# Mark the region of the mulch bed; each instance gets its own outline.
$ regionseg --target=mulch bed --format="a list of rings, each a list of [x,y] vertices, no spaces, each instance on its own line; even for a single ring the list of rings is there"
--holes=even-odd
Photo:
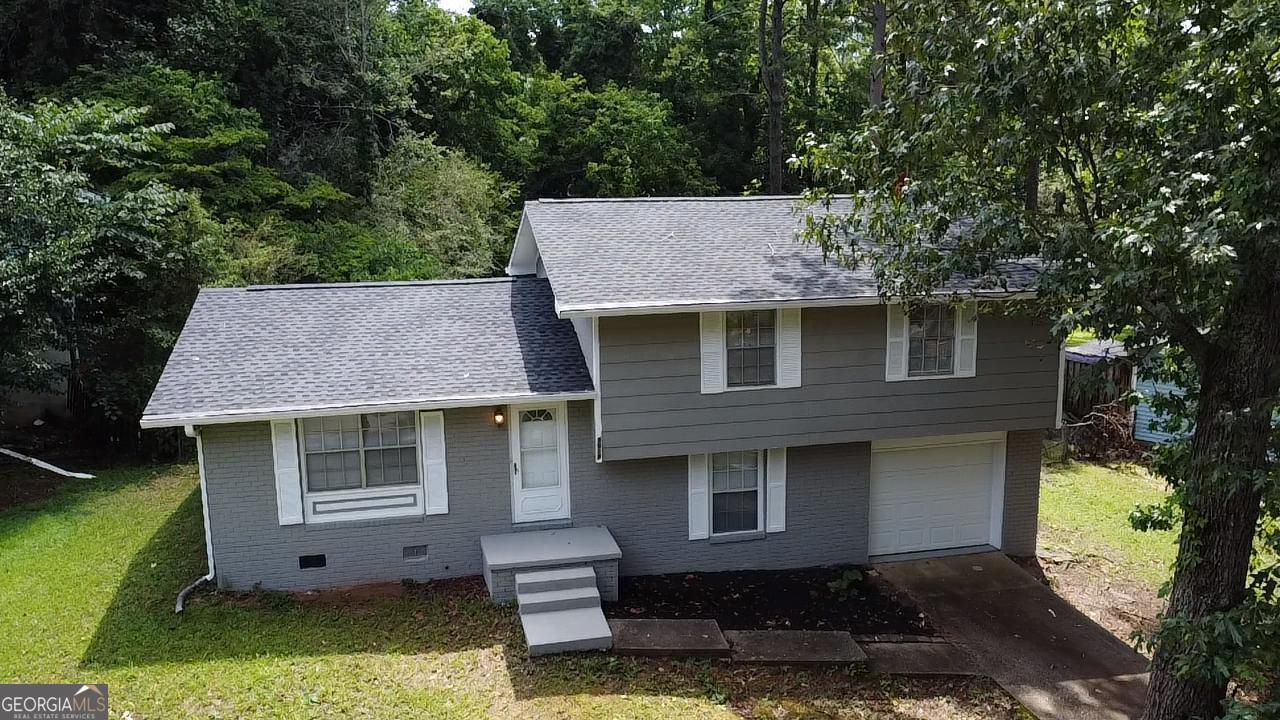
[[[932,635],[936,633],[923,614],[904,598],[897,597],[889,584],[865,572],[859,581],[841,584],[848,567],[767,571],[741,571],[626,577],[620,578],[620,601],[604,604],[605,616],[616,618],[655,619],[715,619],[723,630],[844,630],[856,635],[871,634]]]

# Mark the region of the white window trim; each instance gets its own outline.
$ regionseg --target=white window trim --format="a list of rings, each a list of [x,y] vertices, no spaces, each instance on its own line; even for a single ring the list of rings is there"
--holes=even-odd
[[[903,374],[898,377],[891,377],[886,373],[886,382],[897,382],[942,380],[974,377],[976,373],[976,347],[975,351],[975,372],[969,373],[959,373],[959,357],[961,333],[961,326],[963,319],[963,311],[961,306],[955,304],[954,309],[953,354],[952,371],[948,373],[939,373],[916,375],[911,375],[909,370],[910,354],[910,314],[904,306],[901,314],[903,326]],[[892,329],[889,325],[889,315],[886,313],[886,345],[892,341]],[[889,352],[886,348],[886,364]]]
[[[721,375],[723,379],[723,392],[734,392],[776,388],[779,387],[780,362],[781,358],[779,337],[781,321],[781,314],[777,308],[761,308],[754,310],[745,310],[725,311],[721,337]],[[773,383],[731,386],[728,381],[728,353],[730,349],[727,344],[728,326],[728,315],[735,312],[758,312],[761,311],[769,311],[774,313],[774,379]]]
[[[425,468],[423,464],[423,449],[421,445],[421,423],[418,411],[414,413],[415,458],[418,465],[416,483],[370,487],[315,491],[309,489],[306,464],[305,435],[299,419],[294,421],[296,439],[300,464],[300,475],[304,521],[308,524],[315,524],[425,515]],[[411,506],[369,507],[353,510],[335,511],[332,518],[315,512],[315,502],[355,502],[376,503],[379,499],[413,495],[414,501]],[[363,441],[361,437],[360,470],[363,484],[365,480]]]
[[[801,387],[803,366],[802,307],[763,307],[749,309],[718,312],[719,343],[718,354],[712,366],[717,370],[718,378],[711,378],[714,388],[709,387],[707,374],[706,341],[707,326],[706,313],[700,314],[700,347],[703,354],[701,369],[702,373],[701,390],[703,394]],[[728,354],[730,349],[727,343],[727,315],[731,312],[753,312],[769,311],[774,313],[774,382],[767,384],[729,386],[728,381]]]
[[[708,512],[707,525],[709,538],[726,538],[760,535],[766,533],[766,496],[768,489],[767,474],[768,450],[744,450],[739,452],[755,452],[757,456],[757,525],[756,529],[718,533],[714,531],[714,498],[717,493],[714,489],[714,455],[724,453],[710,453],[706,454],[708,484],[707,485],[707,506]],[[722,494],[732,492],[746,492],[744,491],[722,491]]]

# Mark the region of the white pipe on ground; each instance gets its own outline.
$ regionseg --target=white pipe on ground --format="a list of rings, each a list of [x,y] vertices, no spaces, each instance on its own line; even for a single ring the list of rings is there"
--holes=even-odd
[[[0,448],[0,453],[34,465],[38,467],[58,474],[67,477],[79,479],[94,479],[94,475],[87,473],[74,472],[66,470],[37,459],[6,448]]]

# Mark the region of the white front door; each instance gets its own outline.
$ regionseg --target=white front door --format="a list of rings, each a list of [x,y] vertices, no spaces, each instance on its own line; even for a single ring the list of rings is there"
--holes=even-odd
[[[569,518],[570,514],[567,451],[567,428],[564,403],[542,405],[512,406],[511,413],[512,496],[513,522],[528,522]]]

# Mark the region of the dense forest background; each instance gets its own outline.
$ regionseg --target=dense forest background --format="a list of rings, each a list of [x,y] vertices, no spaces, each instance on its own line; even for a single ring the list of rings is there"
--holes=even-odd
[[[68,381],[75,412],[118,441],[136,439],[136,420],[199,286],[470,277],[498,273],[505,262],[523,200],[535,197],[734,194],[796,191],[802,180],[786,161],[809,132],[839,133],[855,126],[868,102],[869,7],[859,9],[836,0],[481,0],[464,16],[420,0],[17,0],[0,9],[0,171],[5,172],[4,240],[25,245],[7,271],[0,388],[41,388]]]

